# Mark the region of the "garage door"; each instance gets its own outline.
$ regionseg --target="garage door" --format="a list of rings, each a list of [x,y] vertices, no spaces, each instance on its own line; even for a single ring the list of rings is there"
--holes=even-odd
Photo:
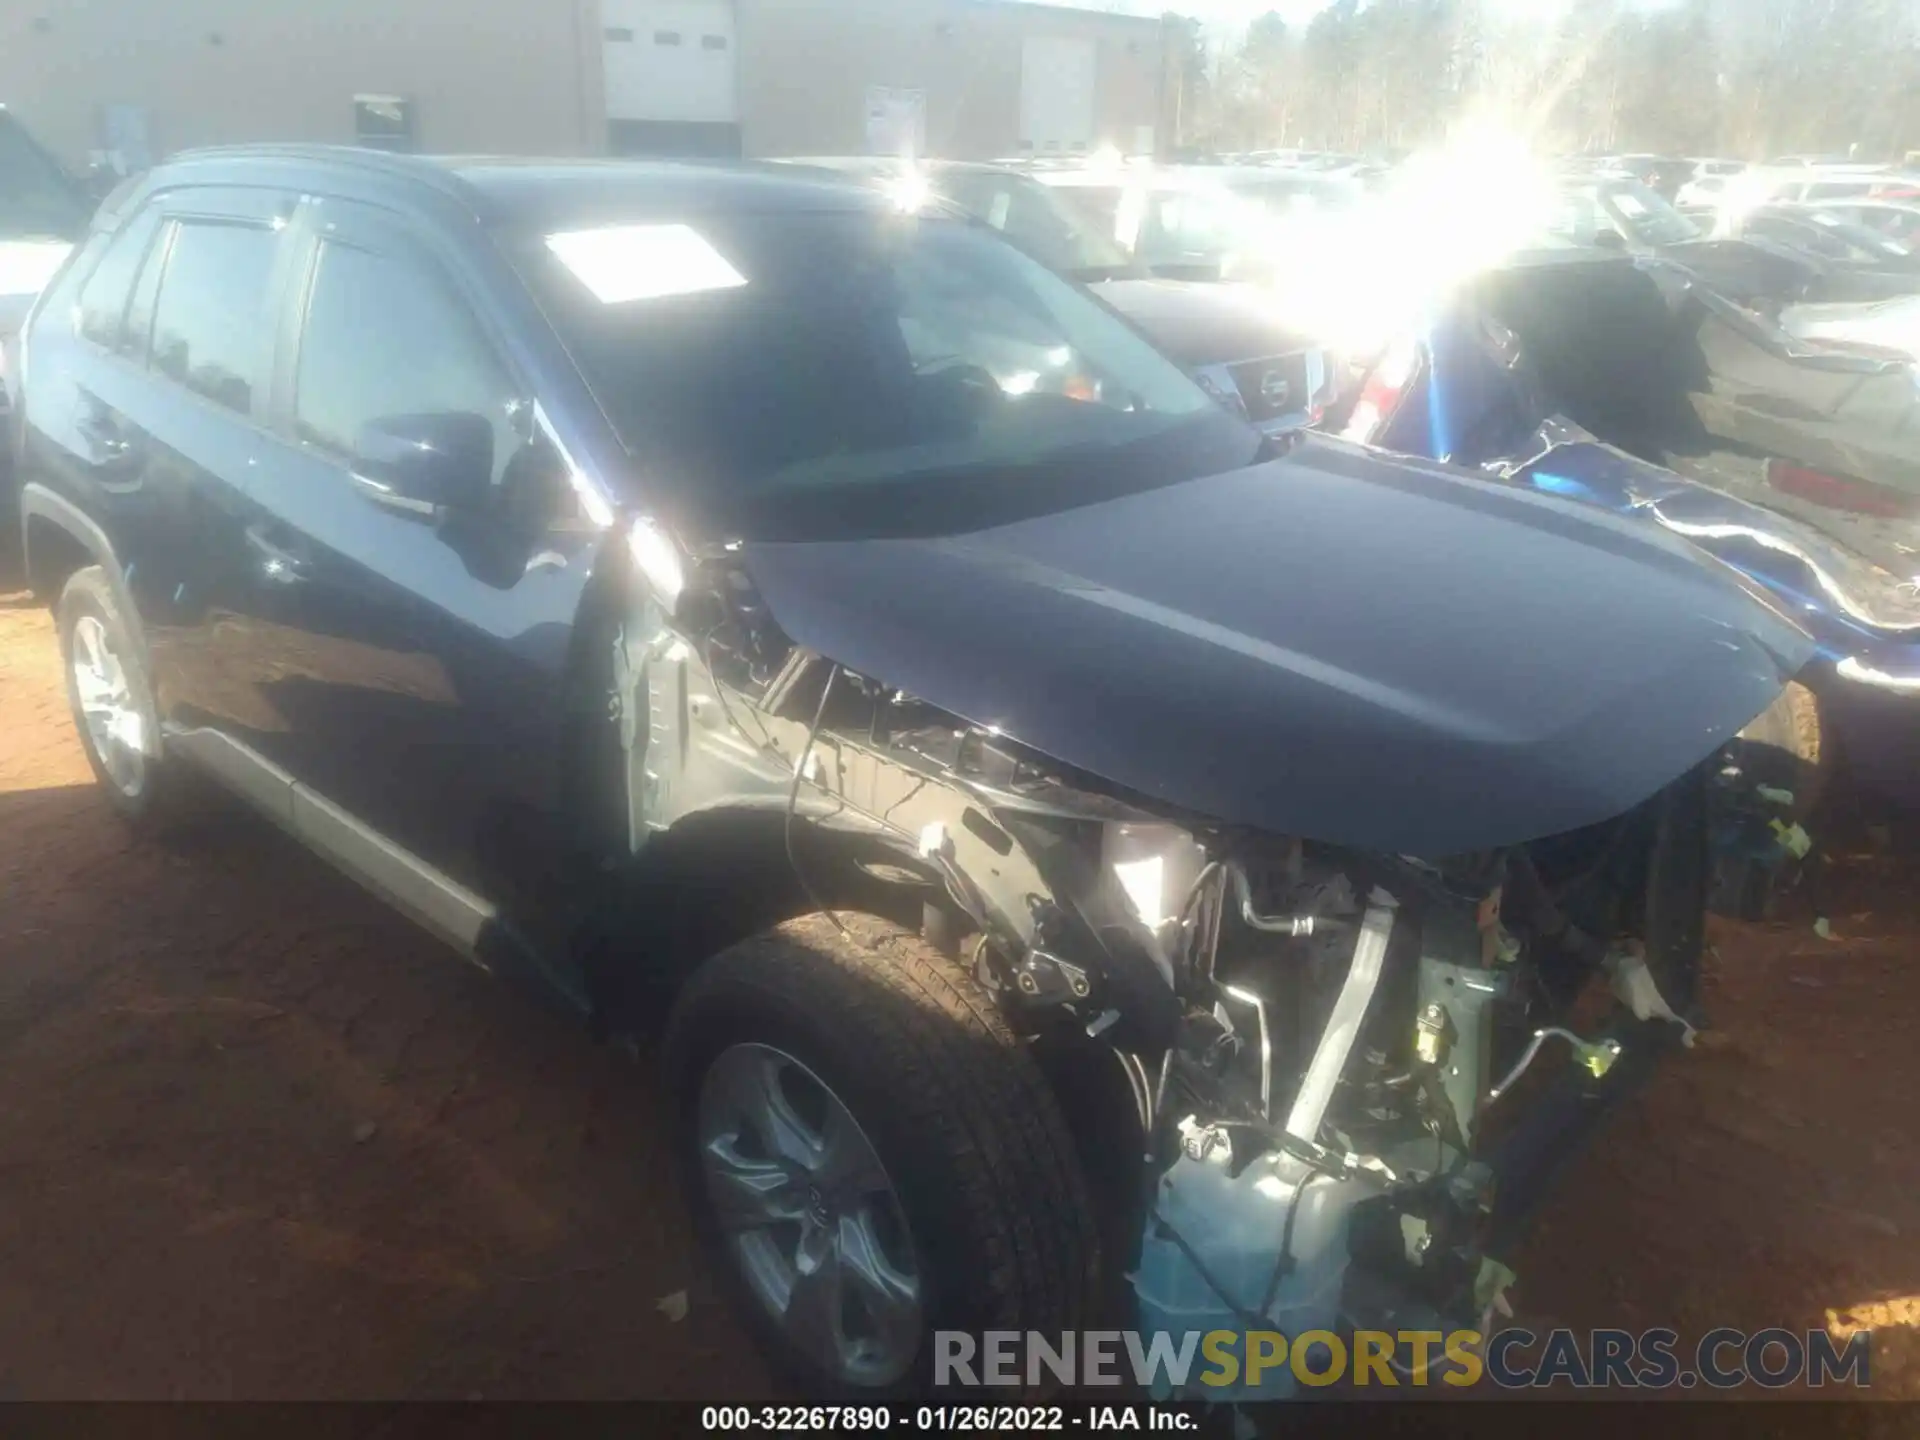
[[[653,151],[663,153],[738,153],[735,14],[732,0],[602,0],[605,93],[610,138],[615,151]]]
[[[1024,41],[1022,82],[1021,131],[1022,144],[1038,153],[1086,152],[1092,147],[1095,130],[1096,51],[1093,41],[1035,36]]]

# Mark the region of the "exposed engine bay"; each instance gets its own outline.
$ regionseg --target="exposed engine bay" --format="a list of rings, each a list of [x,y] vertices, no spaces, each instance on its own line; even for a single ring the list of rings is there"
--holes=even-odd
[[[1370,853],[1220,824],[1108,784],[787,641],[725,553],[688,575],[671,625],[657,603],[634,612],[618,646],[631,844],[637,852],[700,811],[749,809],[778,819],[790,860],[818,908],[832,912],[838,874],[856,871],[918,898],[928,938],[967,961],[1020,1029],[1040,1037],[1065,1025],[1109,1051],[1132,1095],[1141,1140],[1138,1254],[1128,1260],[1140,1328],[1179,1333],[1217,1329],[1484,1328],[1503,1307],[1514,1248],[1563,1165],[1665,1052],[1693,1040],[1694,995],[1718,815],[1752,790],[1730,750],[1692,770],[1630,813],[1571,835],[1442,860]]]
[[[1296,1335],[1311,1329],[1491,1329],[1509,1281],[1511,1250],[1561,1164],[1580,1147],[1607,1094],[1693,1027],[1674,1007],[1691,1005],[1700,875],[1685,853],[1703,838],[1686,815],[1704,797],[1687,781],[1655,804],[1601,832],[1441,864],[1330,853],[1296,843],[1223,850],[1197,888],[1185,962],[1193,1005],[1152,1092],[1159,1178],[1136,1281],[1145,1328],[1176,1330],[1261,1326]],[[1605,985],[1617,1003],[1609,1016],[1586,1013],[1589,985]],[[1556,1077],[1521,1100],[1513,1092],[1552,1069]]]

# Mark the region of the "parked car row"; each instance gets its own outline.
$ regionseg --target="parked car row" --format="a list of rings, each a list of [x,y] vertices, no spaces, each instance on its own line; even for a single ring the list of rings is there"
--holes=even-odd
[[[678,1147],[706,1244],[748,1322],[782,1371],[816,1394],[925,1392],[935,1330],[1455,1328],[1482,1327],[1564,1162],[1696,1025],[1704,915],[1792,852],[1804,689],[1830,642],[1708,548],[1715,537],[1571,494],[1497,462],[1515,425],[1553,439],[1556,417],[1433,395],[1445,329],[1366,360],[1367,384],[1318,416],[1325,349],[1257,310],[1259,289],[1150,280],[1149,225],[1187,237],[1190,196],[1233,215],[1276,212],[1236,174],[1149,192],[1131,236],[1062,206],[1076,187],[976,166],[881,177],[810,167],[433,161],[308,146],[178,156],[111,195],[26,322],[15,442],[28,579],[55,610],[76,726],[107,800],[143,831],[179,823],[212,779],[473,958],[619,1032],[663,1021]],[[1483,326],[1496,380],[1579,355],[1579,334],[1513,319],[1520,351]],[[1594,983],[1617,998],[1598,1023],[1576,1004]],[[1423,382],[1426,436],[1405,436]]]
[[[1797,203],[1872,197],[1909,198],[1920,178],[1910,167],[1857,161],[1847,157],[1791,156],[1757,164],[1741,160],[1705,157],[1681,158],[1644,154],[1571,157],[1561,162],[1561,170],[1571,178],[1631,179],[1647,186],[1669,201],[1688,209],[1713,207],[1732,190],[1756,187],[1778,202]]]

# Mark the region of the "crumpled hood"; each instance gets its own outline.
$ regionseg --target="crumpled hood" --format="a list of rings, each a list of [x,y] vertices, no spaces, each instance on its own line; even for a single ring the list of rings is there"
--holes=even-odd
[[[1576,504],[1315,438],[1286,459],[982,531],[939,538],[745,545],[742,558],[775,618],[792,639],[862,673],[1133,791],[1228,822],[1363,848],[1436,857],[1558,834],[1621,815],[1708,756],[1764,709],[1813,653],[1805,634],[1740,588],[1727,570],[1673,538]]]
[[[1271,298],[1255,286],[1146,279],[1104,281],[1092,287],[1094,293],[1137,325],[1166,355],[1189,367],[1263,359],[1313,347],[1309,337],[1280,323]]]

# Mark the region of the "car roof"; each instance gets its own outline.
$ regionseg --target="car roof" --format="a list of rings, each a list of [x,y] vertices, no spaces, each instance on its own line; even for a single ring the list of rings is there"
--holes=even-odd
[[[535,158],[484,156],[405,156],[347,146],[229,146],[181,153],[148,172],[148,189],[198,184],[311,187],[327,180],[341,197],[411,194],[428,203],[458,207],[487,224],[549,228],[603,216],[644,217],[651,214],[784,211],[861,211],[882,209],[886,201],[866,188],[798,166],[747,162]]]
[[[656,212],[880,211],[887,202],[866,187],[848,186],[840,176],[808,174],[806,168],[745,162],[709,163],[654,161],[555,161],[523,162],[495,159],[463,159],[450,163],[454,173],[483,197],[497,222],[548,225],[575,216],[612,211],[629,214]]]

